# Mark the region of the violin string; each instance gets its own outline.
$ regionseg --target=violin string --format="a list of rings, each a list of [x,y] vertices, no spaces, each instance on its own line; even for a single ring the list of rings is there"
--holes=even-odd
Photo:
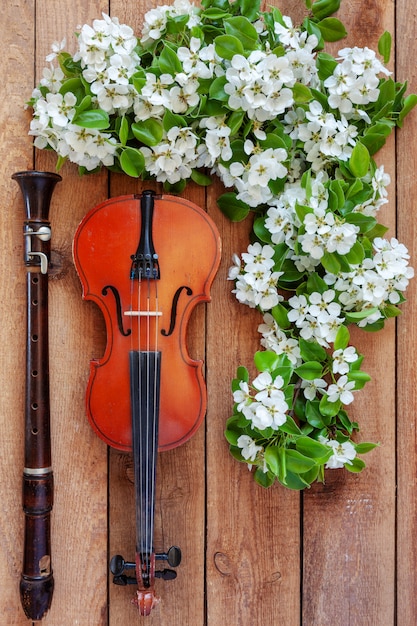
[[[137,293],[137,306],[133,307],[133,279],[131,289],[131,310],[137,310],[137,346],[131,338],[131,348],[137,355],[137,406],[142,408],[138,426],[140,435],[139,452],[140,458],[135,460],[138,465],[138,482],[139,502],[136,503],[138,521],[137,528],[140,557],[142,565],[150,567],[150,559],[153,552],[154,521],[155,515],[154,507],[156,486],[155,481],[157,446],[158,411],[159,395],[159,379],[158,375],[159,363],[158,347],[159,325],[159,309],[157,279],[150,276],[145,276],[145,282],[141,281],[143,277],[139,274]],[[152,323],[154,327],[154,346],[152,346]],[[144,358],[139,355],[145,349]],[[142,322],[141,317],[147,318]]]
[[[150,316],[151,308],[150,304],[151,298],[151,279],[148,277],[147,286],[147,322],[146,345],[147,354],[146,363],[147,369],[146,378],[147,382],[146,397],[146,447],[146,502],[151,504],[149,489],[150,491],[150,442],[150,409],[151,387],[150,348]],[[146,554],[148,558],[151,551],[151,547],[150,543],[151,537],[150,520],[148,515],[147,517],[146,540]]]
[[[142,284],[141,277],[140,274],[138,279],[137,302],[136,310],[138,311],[137,320],[137,346],[134,347],[137,355],[137,406],[140,407],[140,400],[142,393],[141,383],[142,377],[142,366],[139,354],[140,347],[141,327],[141,290]],[[139,459],[134,459],[134,462],[139,464],[139,470],[141,466],[140,464],[143,457],[143,427],[142,420],[139,418]],[[137,511],[137,515],[139,519],[139,536],[137,539],[141,555],[141,562],[142,560],[143,532],[143,518],[141,510]],[[143,502],[143,483],[141,473],[141,471],[136,473],[139,484],[140,502]],[[138,507],[139,502],[136,502],[136,507]]]
[[[153,449],[152,468],[154,468],[154,473],[152,483],[152,502],[153,504],[151,514],[152,542],[151,548],[153,552],[153,536],[155,509],[154,505],[155,501],[155,497],[156,481],[155,477],[156,467],[156,458],[158,446],[157,435],[157,430],[159,417],[158,412],[159,403],[158,392],[160,381],[158,378],[158,363],[159,359],[158,350],[159,326],[159,310],[158,287],[158,280],[154,280],[155,288],[155,341],[154,379],[155,382],[154,387],[154,400],[153,404],[154,408],[152,441],[154,442]]]

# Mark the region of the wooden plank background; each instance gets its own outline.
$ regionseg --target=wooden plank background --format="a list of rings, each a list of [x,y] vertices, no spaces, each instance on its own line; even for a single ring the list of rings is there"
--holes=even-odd
[[[50,281],[50,323],[51,403],[55,496],[52,531],[53,565],[56,585],[52,607],[44,622],[45,626],[129,626],[138,622],[163,626],[274,626],[414,626],[417,620],[417,495],[416,409],[417,339],[413,314],[417,285],[412,282],[402,317],[377,335],[356,334],[355,339],[366,356],[365,368],[374,379],[355,399],[355,412],[362,426],[363,440],[379,440],[382,447],[368,455],[368,469],[360,476],[328,471],[326,482],[301,495],[276,486],[266,491],[255,485],[245,467],[230,459],[222,431],[231,409],[230,381],[238,364],[249,364],[258,345],[256,313],[241,308],[231,295],[226,277],[232,253],[246,248],[249,224],[231,224],[219,214],[215,201],[222,188],[216,183],[206,191],[190,185],[185,195],[210,212],[222,235],[223,261],[212,291],[212,303],[195,312],[189,332],[190,354],[205,359],[209,404],[205,426],[186,445],[161,455],[158,471],[157,549],[179,544],[184,554],[176,581],[157,584],[163,600],[150,618],[139,618],[129,602],[133,589],[113,586],[108,580],[108,558],[116,552],[131,560],[134,550],[134,510],[131,461],[128,456],[109,450],[91,431],[84,414],[84,396],[90,359],[101,355],[105,344],[103,323],[96,307],[81,301],[81,290],[71,259],[71,242],[76,227],[85,212],[109,196],[141,190],[141,186],[120,176],[97,175],[80,179],[72,166],[65,166],[54,195],[51,215],[55,269]],[[27,133],[29,115],[22,106],[38,79],[51,43],[67,35],[69,43],[76,26],[109,12],[139,30],[144,12],[155,5],[151,0],[92,0],[11,0],[2,3],[1,23],[0,98],[1,192],[0,370],[2,381],[0,400],[0,620],[6,626],[27,625],[18,594],[22,552],[21,472],[23,465],[23,425],[26,297],[22,249],[23,206],[18,188],[9,176],[23,169],[54,170],[54,155],[34,153]],[[340,15],[349,28],[348,45],[375,45],[385,29],[392,31],[396,54],[390,65],[399,80],[409,79],[410,89],[417,91],[416,59],[417,8],[413,0],[343,0]],[[391,175],[390,198],[381,218],[417,258],[416,185],[417,112],[413,113],[377,159]],[[303,2],[293,0],[275,1],[284,13],[303,15]]]

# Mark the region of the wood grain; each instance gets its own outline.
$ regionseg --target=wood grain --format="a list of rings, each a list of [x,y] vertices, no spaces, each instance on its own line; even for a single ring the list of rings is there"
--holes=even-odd
[[[417,614],[417,600],[415,590],[417,583],[416,561],[417,547],[417,449],[415,408],[417,404],[416,384],[417,364],[415,346],[417,341],[415,320],[412,313],[417,301],[416,284],[414,279],[407,293],[407,301],[397,325],[397,506],[397,613],[398,625],[411,626],[415,623]],[[416,179],[417,163],[415,148],[417,141],[417,113],[414,109],[407,121],[407,127],[397,134],[397,187],[398,237],[407,246],[416,267],[417,243],[417,229],[414,217],[417,192],[417,183]],[[408,80],[410,91],[417,92],[417,70],[415,61],[417,50],[416,34],[417,30],[417,11],[415,5],[404,6],[404,3],[397,3],[396,58],[398,80]]]
[[[359,440],[381,442],[382,446],[366,457],[367,469],[361,475],[350,475],[341,471],[328,472],[325,486],[317,485],[303,495],[303,540],[304,544],[303,583],[303,623],[329,626],[336,623],[342,626],[371,626],[375,624],[394,624],[395,610],[395,483],[395,322],[387,322],[385,329],[375,335],[357,331],[351,335],[353,345],[366,356],[363,367],[371,376],[372,380],[355,398],[352,414],[362,426]],[[339,13],[349,33],[344,45],[365,45],[376,50],[378,40],[385,29],[392,31],[394,23],[394,8],[392,3],[369,1],[345,3]],[[395,141],[392,137],[376,158],[392,176],[392,182],[389,188],[390,203],[383,208],[378,218],[395,232]],[[337,50],[340,44],[335,44],[333,49]]]
[[[109,450],[92,432],[85,416],[84,399],[90,360],[103,354],[106,338],[101,314],[93,304],[82,302],[80,284],[72,262],[71,244],[75,229],[85,213],[107,197],[140,191],[144,185],[119,175],[101,174],[80,178],[74,166],[65,165],[50,211],[54,268],[50,282],[50,341],[53,466],[56,481],[52,534],[52,555],[56,586],[51,611],[43,622],[50,626],[129,626],[137,623],[164,626],[274,626],[279,623],[285,626],[414,626],[417,618],[416,575],[417,542],[416,351],[417,340],[413,314],[417,288],[412,280],[403,316],[376,335],[355,332],[353,341],[366,356],[364,367],[373,379],[357,396],[354,410],[362,428],[359,439],[381,441],[381,446],[365,457],[369,468],[359,475],[328,471],[325,485],[317,485],[301,496],[277,486],[266,491],[255,485],[245,465],[236,463],[229,455],[223,432],[232,407],[230,382],[238,365],[250,366],[259,341],[256,328],[261,316],[237,304],[226,277],[232,254],[246,249],[251,222],[232,224],[221,215],[215,200],[223,190],[217,181],[207,190],[190,185],[184,195],[207,210],[221,231],[223,253],[222,264],[212,290],[212,303],[196,308],[187,335],[191,356],[205,359],[208,396],[206,423],[186,445],[159,455],[156,542],[157,551],[178,544],[184,553],[176,581],[157,581],[161,604],[150,618],[140,618],[130,603],[133,589],[113,586],[108,571],[108,559],[117,552],[130,561],[134,553],[134,504],[131,456]],[[23,518],[20,493],[23,452],[25,305],[22,228],[23,209],[17,185],[9,178],[14,171],[28,169],[54,170],[55,155],[33,151],[27,132],[30,114],[22,108],[40,74],[51,43],[66,36],[70,50],[75,45],[72,35],[77,26],[110,11],[139,32],[144,12],[157,4],[151,0],[62,0],[59,4],[44,0],[12,0],[2,8],[2,58],[0,72],[4,95],[0,102],[0,141],[2,150],[1,271],[0,289],[1,333],[0,368],[3,377],[0,404],[0,613],[5,626],[22,626],[28,623],[21,608],[18,589],[21,565]],[[399,0],[343,0],[340,14],[350,33],[343,45],[375,46],[385,28],[393,32],[395,55],[390,64],[398,80],[410,79],[410,89],[417,90],[416,50],[417,10],[412,3]],[[417,194],[416,169],[417,115],[414,111],[377,159],[391,175],[388,203],[379,217],[408,246],[413,258],[417,255],[417,233],[413,211]],[[298,24],[306,12],[302,0],[274,2]]]
[[[94,435],[85,419],[84,398],[90,359],[101,349],[102,339],[97,332],[102,326],[93,307],[85,305],[82,301],[80,284],[72,263],[72,241],[76,227],[85,213],[96,204],[107,197],[107,173],[92,177],[79,178],[76,168],[66,165],[62,171],[63,180],[57,188],[50,216],[53,229],[53,245],[57,270],[50,282],[50,341],[53,466],[55,478],[55,501],[53,513],[52,536],[55,582],[54,598],[51,609],[44,620],[45,624],[60,624],[64,618],[68,623],[96,626],[107,623],[107,449]],[[93,19],[109,6],[105,3],[94,1],[64,2],[59,11],[51,11],[51,4],[46,0],[36,0],[36,81],[38,81],[52,42],[66,37],[70,50],[75,48],[74,32],[77,25]],[[55,169],[55,156],[44,152],[36,152],[35,167],[39,169]],[[73,599],[84,598],[80,602]]]
[[[2,268],[0,286],[1,336],[0,371],[4,382],[0,399],[1,432],[0,443],[1,500],[0,528],[0,605],[2,609],[2,619],[7,626],[24,624],[28,621],[20,607],[19,586],[23,549],[23,515],[21,505],[21,480],[23,464],[23,436],[25,349],[26,300],[25,279],[26,272],[23,265],[21,244],[24,212],[19,187],[9,177],[16,171],[32,168],[32,149],[25,131],[26,117],[22,107],[21,92],[31,90],[34,49],[32,30],[34,10],[34,2],[14,2],[3,9],[2,19],[7,26],[3,34],[0,74],[2,85],[6,85],[5,95],[0,102],[0,139],[2,143],[2,176],[0,180],[2,203],[0,236],[2,255]]]

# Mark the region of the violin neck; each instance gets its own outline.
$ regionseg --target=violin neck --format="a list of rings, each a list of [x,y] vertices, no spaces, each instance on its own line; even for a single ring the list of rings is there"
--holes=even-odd
[[[140,556],[141,572],[136,572],[138,580],[141,575],[144,587],[152,586],[154,549],[153,543],[154,529],[156,470],[158,445],[159,404],[160,388],[161,353],[157,351],[142,351],[130,350],[130,376],[132,419],[132,437],[135,480],[136,514],[136,553]]]

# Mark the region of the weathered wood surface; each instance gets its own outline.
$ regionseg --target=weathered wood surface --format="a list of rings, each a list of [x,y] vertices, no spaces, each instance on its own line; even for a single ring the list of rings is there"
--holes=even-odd
[[[355,412],[362,425],[362,439],[381,441],[382,447],[368,455],[368,468],[361,476],[328,471],[326,486],[316,486],[301,496],[276,486],[266,492],[255,486],[247,470],[229,457],[222,430],[231,408],[230,381],[238,364],[250,365],[257,342],[257,314],[243,309],[232,298],[226,276],[232,253],[245,249],[249,224],[231,224],[221,216],[214,201],[221,189],[217,182],[206,192],[191,185],[186,196],[207,209],[221,230],[224,258],[207,308],[196,311],[188,334],[191,355],[205,358],[209,405],[205,426],[185,446],[161,455],[158,471],[157,549],[179,544],[184,554],[176,581],[157,584],[164,601],[146,623],[175,626],[259,626],[324,626],[336,624],[340,626],[414,626],[417,619],[417,556],[416,347],[417,337],[412,314],[417,286],[412,283],[402,317],[377,335],[356,335],[373,379],[355,401]],[[133,590],[109,585],[107,564],[110,556],[120,551],[129,560],[134,553],[134,518],[130,458],[108,449],[91,431],[84,414],[84,395],[90,359],[101,355],[105,342],[102,320],[95,306],[81,302],[80,286],[71,260],[71,243],[76,226],[86,211],[107,197],[142,189],[137,183],[104,173],[80,180],[74,168],[65,165],[62,182],[56,187],[51,212],[55,269],[50,282],[50,340],[53,465],[56,483],[52,533],[53,565],[56,584],[52,607],[43,623],[52,626],[116,626],[143,623],[129,602]],[[22,229],[23,209],[17,185],[9,179],[13,172],[25,169],[54,169],[54,155],[34,153],[27,132],[29,114],[21,107],[38,78],[51,42],[67,35],[69,43],[76,26],[109,11],[109,3],[102,0],[12,0],[2,5],[2,52],[0,71],[3,97],[0,102],[1,181],[1,308],[0,480],[0,614],[4,626],[20,626],[28,623],[21,609],[18,590],[21,564],[23,519],[20,490],[23,450],[25,303]],[[417,91],[416,58],[417,9],[411,0],[345,0],[341,14],[349,30],[348,44],[375,46],[385,28],[393,32],[396,53],[391,66],[399,80],[409,79],[411,89]],[[415,225],[417,116],[414,112],[378,158],[391,175],[390,200],[381,217],[409,248],[415,260],[417,253],[417,230]],[[110,12],[138,29],[144,12],[155,3],[112,0]],[[277,2],[284,12],[294,14],[294,1]]]

